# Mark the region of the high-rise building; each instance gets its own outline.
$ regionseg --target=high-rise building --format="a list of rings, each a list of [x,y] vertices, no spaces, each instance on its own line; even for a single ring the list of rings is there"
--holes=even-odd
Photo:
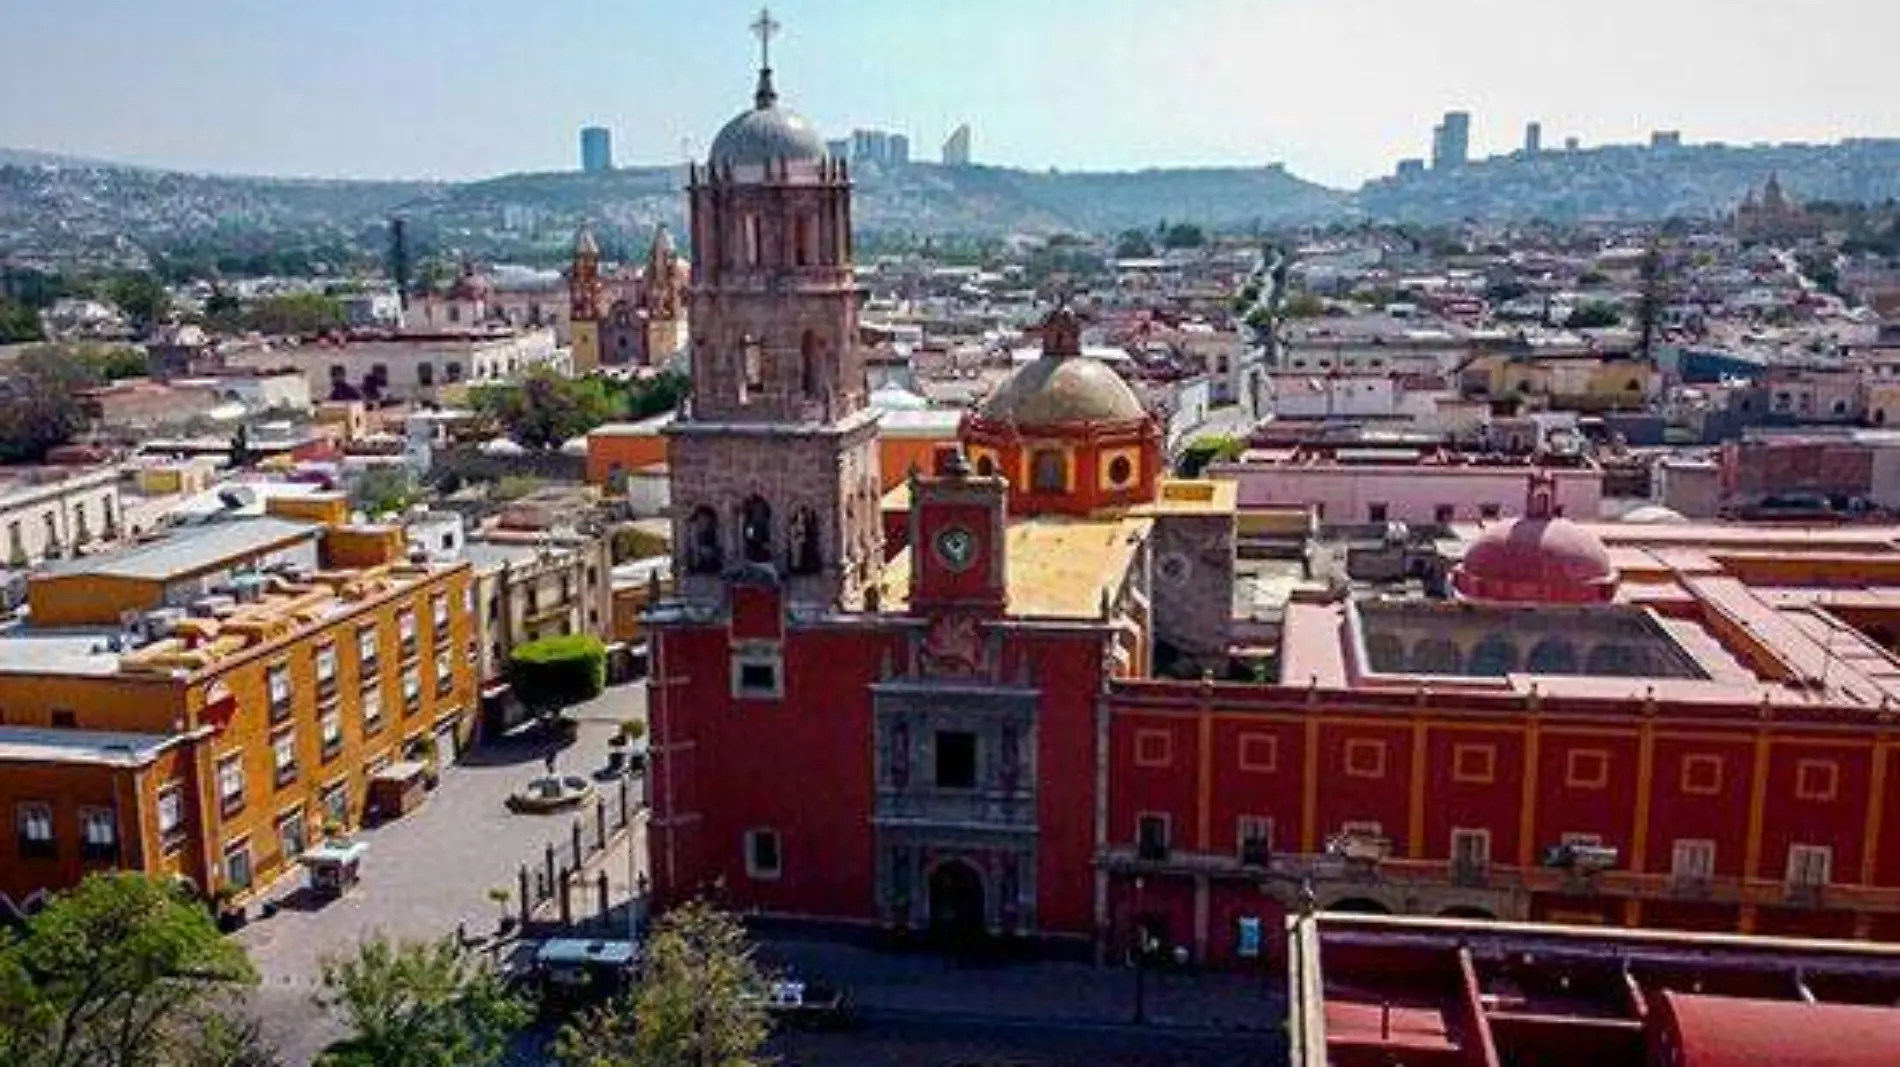
[[[947,167],[966,167],[971,165],[971,155],[972,131],[967,123],[958,126],[950,135],[942,147],[942,164]]]
[[[1581,139],[1575,136],[1565,138],[1565,151],[1574,153],[1581,149]]]
[[[892,134],[889,139],[888,146],[888,165],[895,167],[907,166],[910,161],[910,141],[907,135],[899,134]]]
[[[1542,128],[1541,123],[1534,121],[1527,124],[1525,131],[1523,154],[1529,157],[1533,157],[1541,154],[1542,144]]]
[[[581,170],[587,173],[598,173],[613,170],[611,139],[611,132],[605,127],[585,127],[580,132]]]
[[[1454,169],[1462,167],[1469,161],[1470,117],[1469,112],[1448,112],[1444,117],[1443,123],[1434,129],[1433,169]]]
[[[1672,130],[1660,130],[1652,132],[1651,139],[1651,146],[1652,150],[1676,149],[1682,147],[1682,135],[1680,131]]]

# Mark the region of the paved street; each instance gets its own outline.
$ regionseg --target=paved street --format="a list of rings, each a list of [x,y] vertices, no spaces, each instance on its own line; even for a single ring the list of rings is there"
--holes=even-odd
[[[568,840],[570,817],[513,815],[505,807],[506,796],[525,780],[541,773],[548,744],[536,739],[484,745],[451,770],[421,809],[402,819],[359,835],[369,844],[361,885],[344,898],[315,909],[300,908],[294,893],[301,879],[293,875],[276,892],[292,903],[271,918],[256,920],[238,935],[263,977],[255,998],[258,1015],[290,1064],[304,1064],[337,1035],[310,1003],[323,955],[344,951],[373,931],[398,939],[430,939],[452,934],[463,921],[472,937],[493,935],[499,910],[487,893],[496,885],[515,890],[518,865],[539,858],[546,844]],[[571,714],[582,724],[577,741],[560,752],[558,769],[590,776],[605,765],[606,742],[620,721],[644,715],[644,686],[618,687]]]

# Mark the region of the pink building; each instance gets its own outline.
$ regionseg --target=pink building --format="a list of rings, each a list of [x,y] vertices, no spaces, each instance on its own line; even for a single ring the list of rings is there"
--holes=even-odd
[[[1565,467],[1539,466],[1535,460],[1506,460],[1415,448],[1302,446],[1293,448],[1249,450],[1239,462],[1213,465],[1207,476],[1236,482],[1241,510],[1293,505],[1310,505],[1322,521],[1337,523],[1392,522],[1443,524],[1522,516],[1532,475],[1542,472],[1550,477],[1554,513],[1590,522],[1598,517],[1602,498],[1602,470],[1593,464]]]

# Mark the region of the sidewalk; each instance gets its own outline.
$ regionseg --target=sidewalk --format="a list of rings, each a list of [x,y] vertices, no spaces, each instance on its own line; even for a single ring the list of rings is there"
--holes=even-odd
[[[1032,961],[966,964],[938,955],[885,950],[818,939],[780,938],[761,942],[760,961],[845,987],[858,1005],[868,1010],[988,1020],[995,1023],[1044,1021],[1076,1025],[1121,1026],[1134,1021],[1137,976],[1131,969],[1052,961]],[[1283,995],[1260,974],[1150,972],[1146,977],[1146,1024],[1151,1027],[1236,1032],[1272,1032],[1282,1028],[1285,1007]]]

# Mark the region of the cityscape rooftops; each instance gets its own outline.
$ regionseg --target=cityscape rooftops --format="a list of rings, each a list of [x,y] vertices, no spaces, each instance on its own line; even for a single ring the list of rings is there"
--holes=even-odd
[[[1008,615],[1018,618],[1092,620],[1101,618],[1104,599],[1115,599],[1148,535],[1153,520],[1138,517],[1106,516],[1085,518],[1039,517],[1012,522],[1007,526],[1006,541]],[[885,610],[903,610],[907,603],[913,551],[906,549],[886,565],[881,585]]]
[[[183,527],[154,542],[113,553],[64,561],[50,566],[45,575],[50,578],[97,576],[166,582],[218,569],[318,539],[322,530],[321,525],[270,517],[256,518]]]
[[[148,764],[167,748],[183,740],[184,735],[160,735],[87,730],[0,726],[0,763],[10,761],[128,767]]]

